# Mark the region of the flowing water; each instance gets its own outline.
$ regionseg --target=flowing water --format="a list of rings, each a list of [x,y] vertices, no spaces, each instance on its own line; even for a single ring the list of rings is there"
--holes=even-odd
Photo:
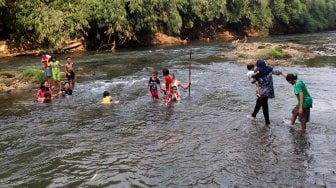
[[[273,68],[300,74],[299,78],[305,82],[314,99],[314,105],[311,111],[311,118],[305,135],[288,127],[291,110],[297,102],[292,87],[281,77],[273,76],[276,98],[269,101],[271,121],[270,127],[265,125],[260,111],[255,122],[247,120],[246,115],[251,113],[255,105],[254,87],[247,79],[245,66],[217,58],[216,54],[226,50],[229,45],[217,42],[184,46],[119,51],[115,53],[89,53],[81,55],[73,55],[78,81],[72,98],[56,99],[50,104],[38,104],[34,102],[36,90],[15,91],[9,94],[1,94],[0,125],[0,187],[336,187],[335,143],[336,139],[335,111],[336,107],[335,57],[321,58],[307,62],[314,66],[298,65],[287,67],[277,66]],[[191,88],[191,97],[184,93],[182,102],[176,104],[170,109],[159,103],[152,102],[147,87],[147,83],[153,69],[159,70],[162,81],[161,68],[166,67],[184,83],[188,81],[189,49],[192,49]],[[0,70],[14,70],[32,66],[39,67],[41,63],[38,57],[1,58]],[[319,42],[335,38],[336,33],[331,32],[309,36],[288,36],[284,38],[272,38],[264,40],[282,41]],[[114,100],[120,100],[119,104],[103,106],[100,102],[104,90],[110,91]],[[58,58],[64,60],[64,56]]]

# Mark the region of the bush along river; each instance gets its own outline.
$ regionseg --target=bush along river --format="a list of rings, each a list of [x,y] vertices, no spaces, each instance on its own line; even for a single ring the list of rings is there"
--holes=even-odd
[[[80,55],[71,55],[76,66],[77,82],[72,98],[56,99],[50,104],[39,104],[35,102],[36,90],[21,90],[0,94],[1,105],[0,116],[0,187],[173,187],[336,187],[336,167],[335,158],[336,126],[335,122],[336,100],[334,96],[336,89],[336,57],[322,57],[291,66],[274,66],[275,69],[297,74],[306,84],[314,100],[311,112],[311,119],[304,134],[299,131],[288,128],[291,111],[297,102],[292,86],[282,77],[274,76],[275,99],[269,100],[271,125],[265,126],[261,110],[253,123],[245,117],[252,112],[255,104],[255,86],[249,82],[246,76],[246,65],[216,57],[231,45],[213,42],[161,48],[146,48],[135,50],[120,50],[115,53],[88,53]],[[192,50],[191,82],[191,98],[184,92],[182,101],[169,109],[160,103],[152,103],[147,84],[152,70],[157,69],[162,83],[162,68],[167,67],[176,77],[184,83],[188,81],[189,50]],[[0,70],[19,70],[28,67],[41,67],[40,57],[19,57],[0,60]],[[336,34],[331,32],[314,35],[290,36],[265,39],[261,40],[276,41],[321,42]],[[104,105],[100,103],[104,90],[110,91],[114,100],[119,100],[120,104]],[[64,65],[65,56],[58,57]],[[331,48],[336,46],[329,42]]]

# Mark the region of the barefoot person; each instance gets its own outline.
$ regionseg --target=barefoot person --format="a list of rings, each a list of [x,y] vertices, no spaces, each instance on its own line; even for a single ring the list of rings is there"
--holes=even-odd
[[[67,57],[66,59],[67,63],[65,65],[65,71],[68,82],[72,83],[71,84],[71,88],[73,91],[75,84],[75,80],[74,65],[72,61],[71,57]]]
[[[297,75],[291,74],[281,73],[286,79],[288,83],[289,83],[294,86],[294,93],[296,96],[298,100],[298,104],[296,105],[292,111],[292,114],[290,126],[293,127],[298,116],[301,123],[301,130],[305,132],[306,127],[306,123],[309,122],[310,118],[310,108],[312,108],[312,105],[313,101],[311,96],[304,82],[300,80],[297,79]]]
[[[259,112],[260,108],[262,108],[265,120],[265,124],[268,125],[270,124],[269,116],[268,99],[271,98],[275,98],[274,91],[272,74],[280,75],[281,73],[278,71],[273,71],[273,67],[267,66],[264,60],[258,60],[256,64],[257,67],[255,71],[259,73],[254,76],[254,78],[256,82],[256,91],[257,99],[256,104],[254,110],[252,114],[247,116],[250,120],[255,120],[256,118],[257,113]]]

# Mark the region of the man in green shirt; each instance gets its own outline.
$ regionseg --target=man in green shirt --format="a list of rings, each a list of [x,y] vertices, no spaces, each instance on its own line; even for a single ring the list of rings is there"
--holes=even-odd
[[[306,127],[306,123],[309,122],[310,116],[310,108],[312,108],[312,105],[313,101],[311,95],[310,95],[306,86],[302,80],[298,80],[296,75],[292,74],[288,74],[282,73],[282,74],[291,85],[294,85],[294,93],[298,99],[298,103],[294,109],[293,108],[291,122],[290,126],[293,127],[297,117],[298,117],[301,122],[301,130],[305,132]]]

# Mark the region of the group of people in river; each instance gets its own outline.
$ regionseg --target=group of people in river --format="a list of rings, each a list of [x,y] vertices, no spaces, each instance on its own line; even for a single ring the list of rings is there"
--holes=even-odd
[[[153,102],[159,100],[159,91],[163,92],[164,93],[163,102],[164,102],[166,106],[170,106],[175,102],[181,101],[182,97],[179,88],[181,88],[185,90],[189,88],[191,84],[191,83],[190,79],[187,85],[182,84],[182,82],[176,79],[174,74],[173,73],[169,73],[169,71],[166,67],[162,70],[165,87],[164,90],[161,86],[160,79],[159,81],[158,75],[158,71],[154,70],[148,82],[149,91],[150,91]]]
[[[255,107],[253,113],[247,116],[249,120],[255,120],[258,112],[262,108],[266,126],[270,124],[268,102],[268,98],[275,98],[273,83],[272,74],[278,75],[282,75],[287,81],[289,83],[294,86],[294,93],[298,99],[298,103],[292,111],[292,115],[290,123],[290,127],[294,127],[295,122],[298,117],[301,123],[301,130],[305,131],[306,127],[306,123],[310,121],[310,109],[312,106],[313,101],[311,96],[306,86],[302,80],[299,80],[296,74],[287,74],[281,71],[275,70],[271,67],[266,65],[265,60],[259,59],[256,63],[256,69],[253,64],[248,64],[247,67],[248,70],[247,75],[251,82],[256,85],[256,94],[257,98]]]
[[[297,118],[299,118],[301,125],[301,129],[303,132],[306,128],[306,124],[310,119],[310,108],[312,108],[313,100],[306,86],[302,80],[299,80],[295,74],[287,74],[277,70],[273,70],[272,66],[267,66],[265,61],[261,59],[256,61],[256,66],[253,64],[248,64],[247,67],[248,70],[247,75],[249,79],[256,87],[256,95],[257,97],[254,111],[246,117],[251,120],[256,120],[256,117],[260,109],[262,108],[266,126],[270,124],[269,114],[268,99],[275,97],[274,93],[273,80],[272,75],[282,75],[287,81],[289,83],[294,86],[294,93],[297,97],[298,103],[292,111],[292,115],[290,123],[290,126],[293,127]],[[61,88],[61,73],[60,69],[61,65],[59,61],[57,61],[55,56],[50,56],[46,54],[42,54],[42,61],[44,68],[46,79],[46,81],[42,82],[37,94],[37,101],[43,103],[50,102],[53,97],[64,97],[72,95],[72,90],[74,89],[75,79],[74,66],[70,57],[66,58],[65,72],[67,79]],[[174,74],[170,73],[168,69],[164,68],[162,71],[164,83],[164,88],[161,87],[161,83],[158,77],[158,71],[154,70],[148,82],[148,87],[153,101],[159,101],[159,92],[165,93],[164,94],[162,102],[168,107],[172,106],[173,102],[181,101],[182,97],[179,88],[186,90],[190,87],[191,81],[186,85],[182,84],[181,81],[177,80]],[[119,103],[119,101],[112,100],[112,97],[108,91],[104,91],[102,101],[102,103]],[[53,82],[58,90],[56,94],[52,95],[52,88]]]
[[[64,97],[71,96],[75,85],[75,80],[74,65],[72,61],[71,57],[66,57],[66,62],[64,70],[66,78],[67,79],[62,81],[61,70],[61,63],[57,60],[55,56],[51,56],[45,53],[42,53],[42,57],[41,62],[42,62],[45,76],[46,80],[42,82],[40,87],[37,92],[37,101],[40,103],[46,103],[51,102],[52,98],[57,97]],[[53,94],[53,89],[57,89],[55,90],[59,91]]]

